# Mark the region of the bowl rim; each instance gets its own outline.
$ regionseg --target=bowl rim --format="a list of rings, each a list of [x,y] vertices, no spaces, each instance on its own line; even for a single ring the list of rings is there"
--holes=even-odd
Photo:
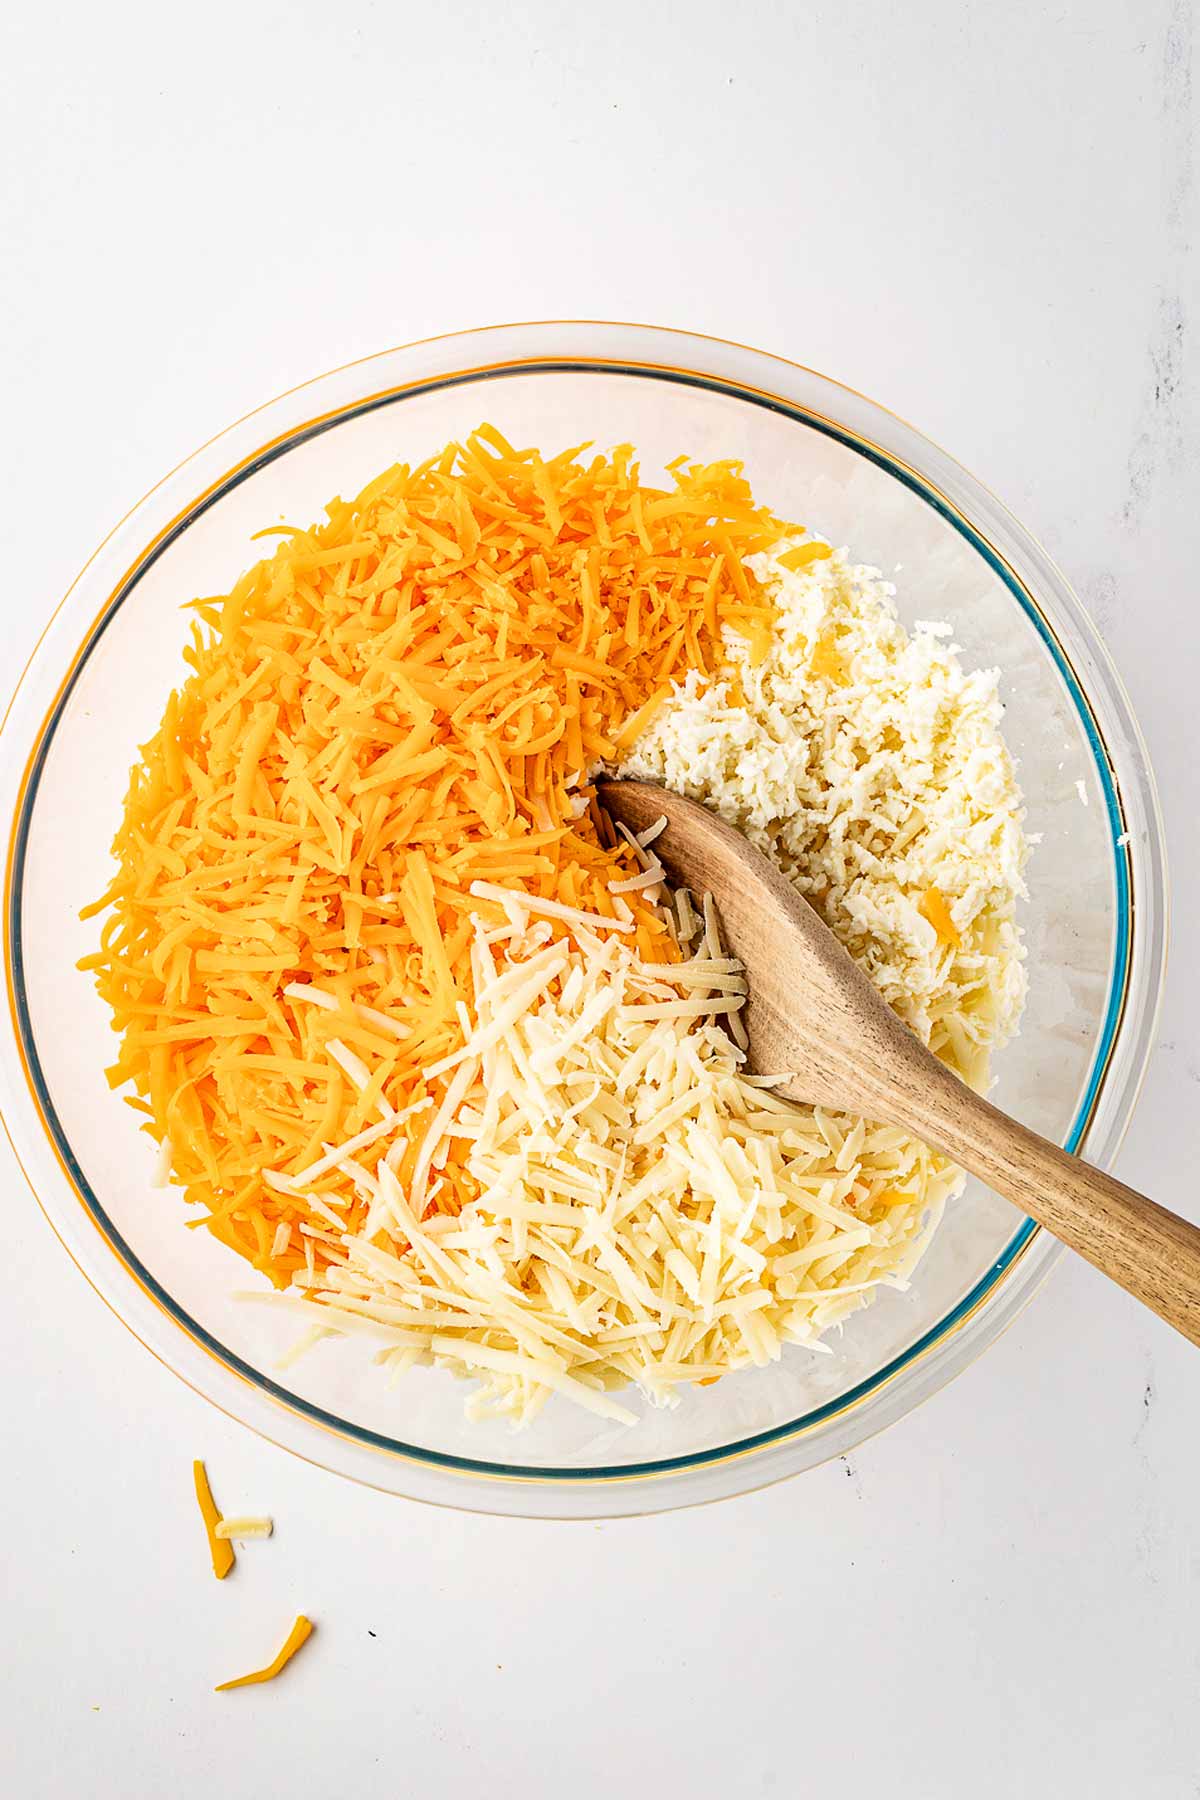
[[[59,602],[26,663],[0,725],[0,747],[9,751],[13,713],[56,622],[96,561],[125,528],[147,522],[157,496],[261,416],[279,416],[292,400],[329,389],[354,371],[374,372],[428,350],[451,365],[362,392],[250,446],[239,459],[190,496],[135,553],[80,638],[37,729],[20,775],[6,854],[4,920],[9,1025],[32,1104],[56,1162],[118,1266],[194,1345],[281,1407],[336,1438],[452,1475],[556,1487],[644,1483],[717,1468],[796,1442],[835,1420],[845,1420],[978,1317],[1036,1245],[1041,1278],[1061,1251],[1032,1220],[1022,1219],[1001,1256],[961,1300],[902,1352],[844,1393],[795,1419],[729,1444],[645,1463],[563,1468],[460,1457],[386,1437],[322,1410],[245,1362],[186,1314],[122,1239],[75,1159],[44,1080],[25,996],[21,944],[22,879],[27,838],[42,765],[72,687],[112,617],[167,545],[256,468],[354,416],[436,389],[520,373],[619,373],[701,387],[776,410],[864,455],[932,507],[982,556],[1030,620],[1059,671],[1091,750],[1109,827],[1116,899],[1115,956],[1105,1011],[1084,1095],[1065,1143],[1073,1151],[1083,1142],[1104,1095],[1130,994],[1137,942],[1139,889],[1150,887],[1159,941],[1149,947],[1150,1012],[1160,1003],[1165,952],[1165,858],[1152,773],[1131,709],[1100,642],[1059,571],[986,490],[904,421],[855,391],[799,364],[723,340],[663,328],[592,321],[543,321],[430,338],[358,359],[286,391],[217,434],[160,480],[106,537]],[[1117,722],[1139,754],[1143,805],[1153,839],[1144,880],[1136,882],[1117,763],[1080,673],[1039,600],[1002,550],[929,471],[801,398],[743,376],[778,376],[789,370],[821,394],[888,424],[925,463],[945,464],[972,499],[989,504],[1014,541],[1041,561],[1055,603],[1105,676],[1120,713]],[[8,1118],[8,1106],[0,1106],[0,1119],[39,1205],[87,1279],[141,1342],[146,1342],[86,1258],[77,1254],[26,1167]],[[1147,1034],[1143,1020],[1142,1056],[1124,1080],[1106,1156],[1114,1154],[1144,1075]],[[578,332],[610,340],[616,355],[551,354],[545,334],[576,339]],[[634,354],[633,338],[644,349],[676,351],[685,341],[717,368]],[[223,1403],[163,1350],[146,1347],[217,1405]],[[503,354],[481,363],[470,359],[481,339]],[[740,365],[736,373],[716,352],[732,352]],[[263,1429],[241,1411],[224,1407],[253,1429]],[[537,349],[513,341],[534,334]],[[963,1364],[942,1371],[937,1387]]]

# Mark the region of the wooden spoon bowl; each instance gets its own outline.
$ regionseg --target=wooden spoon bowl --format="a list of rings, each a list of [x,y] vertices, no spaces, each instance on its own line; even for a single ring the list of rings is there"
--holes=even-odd
[[[597,797],[609,815],[636,834],[666,816],[667,826],[653,846],[671,882],[714,898],[728,945],[745,967],[750,993],[743,1016],[749,1033],[751,1071],[786,1075],[775,1090],[786,1097],[901,1126],[983,1180],[1192,1340],[1200,1345],[1200,1230],[1010,1118],[956,1078],[897,1017],[812,908],[770,861],[706,807],[649,782],[601,782]]]

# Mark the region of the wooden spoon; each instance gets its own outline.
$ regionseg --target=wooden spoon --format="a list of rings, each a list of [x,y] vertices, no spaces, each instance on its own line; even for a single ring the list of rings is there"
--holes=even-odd
[[[665,816],[669,824],[652,846],[673,884],[713,895],[729,946],[745,965],[750,993],[745,1011],[752,1071],[789,1073],[776,1089],[781,1095],[901,1126],[976,1175],[1199,1345],[1200,1341],[1200,1230],[1006,1116],[953,1075],[894,1014],[823,922],[781,873],[739,833],[701,805],[648,782],[601,782],[597,798],[611,816],[636,834]]]

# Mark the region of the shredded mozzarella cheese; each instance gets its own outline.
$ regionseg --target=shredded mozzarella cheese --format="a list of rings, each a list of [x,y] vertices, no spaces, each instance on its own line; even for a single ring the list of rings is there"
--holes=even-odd
[[[246,1296],[318,1317],[336,1332],[367,1332],[394,1366],[435,1362],[482,1382],[472,1407],[527,1423],[556,1392],[614,1422],[632,1423],[636,1415],[608,1394],[633,1382],[654,1404],[674,1403],[679,1386],[776,1360],[787,1343],[819,1349],[821,1333],[863,1305],[879,1285],[904,1286],[958,1177],[925,1149],[893,1131],[871,1146],[861,1125],[848,1133],[828,1114],[784,1104],[738,1074],[741,1055],[715,1017],[744,1003],[744,993],[696,995],[738,969],[717,944],[686,965],[646,965],[623,942],[582,933],[558,940],[553,974],[531,996],[523,975],[533,960],[517,928],[503,935],[478,927],[473,948],[476,1006],[463,1054],[424,1137],[407,1186],[383,1157],[374,1173],[394,1248],[380,1245],[375,1218],[331,1242],[329,1266],[297,1277],[285,1293]],[[455,1217],[424,1218],[425,1184],[441,1153],[458,1140],[480,1196]],[[514,1016],[512,993],[526,998]]]

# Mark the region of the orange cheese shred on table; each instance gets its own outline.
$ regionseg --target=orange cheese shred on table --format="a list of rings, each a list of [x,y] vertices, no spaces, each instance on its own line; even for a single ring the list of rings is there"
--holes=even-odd
[[[198,1504],[205,1525],[214,1575],[219,1580],[223,1580],[234,1566],[236,1556],[231,1542],[218,1536],[216,1528],[221,1521],[221,1515],[215,1503],[203,1461],[195,1460],[193,1464],[194,1485]]]
[[[608,882],[631,872],[630,852],[600,839],[586,771],[619,753],[689,669],[712,675],[726,624],[766,652],[773,611],[742,562],[792,529],[755,505],[737,464],[672,464],[673,491],[643,486],[630,448],[606,456],[517,450],[489,425],[417,468],[394,466],[309,530],[282,529],[277,547],[224,596],[195,601],[188,675],[132,772],[109,890],[87,912],[104,915],[98,951],[85,958],[122,1041],[108,1080],[124,1087],[206,1228],[280,1285],[332,1255],[331,1215],[357,1231],[370,1201],[345,1168],[331,1166],[290,1194],[286,1181],[397,1110],[442,1098],[421,1072],[462,1044],[461,1008],[470,1003],[472,915],[504,914],[469,891],[479,880],[610,917],[620,912]],[[639,953],[654,960],[677,954],[659,915],[630,893]],[[434,1206],[453,1213],[474,1196],[460,1158],[449,1155]],[[427,1106],[361,1151],[368,1164],[412,1130],[398,1173],[415,1155]]]
[[[214,1692],[223,1692],[249,1685],[253,1685],[273,1680],[282,1670],[313,1633],[313,1623],[303,1615],[298,1615],[285,1642],[271,1662],[261,1669],[217,1685]]]

